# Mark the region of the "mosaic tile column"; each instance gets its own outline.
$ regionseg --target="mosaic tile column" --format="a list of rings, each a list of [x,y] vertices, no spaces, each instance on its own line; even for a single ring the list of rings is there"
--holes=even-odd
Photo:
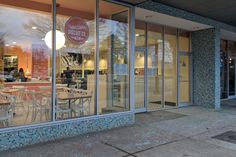
[[[215,28],[211,28],[211,29],[202,30],[194,32],[192,32],[192,42],[193,64],[193,101],[195,105],[198,105],[211,108],[220,109],[220,29]]]

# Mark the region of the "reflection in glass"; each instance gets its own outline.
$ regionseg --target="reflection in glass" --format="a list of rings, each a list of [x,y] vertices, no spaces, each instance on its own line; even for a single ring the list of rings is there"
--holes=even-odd
[[[146,41],[146,32],[145,34],[146,28],[146,24],[143,22],[136,21],[136,28],[135,32],[136,40],[135,48],[136,46],[135,57],[135,85],[134,83],[135,87],[135,109],[145,108],[144,95],[145,97],[144,91],[145,87],[144,86],[145,65],[145,53],[146,49],[145,45]]]
[[[182,103],[189,104],[190,102],[190,73],[189,75],[190,69],[190,60],[189,56],[185,55],[180,55],[179,60],[179,78],[180,98],[179,102]]]
[[[61,5],[57,9],[57,30],[64,34],[65,41],[64,45],[60,46],[60,43],[56,44],[62,48],[57,48],[57,56],[56,60],[57,64],[57,76],[56,80],[57,100],[55,111],[56,111],[56,119],[58,120],[92,115],[96,114],[95,103],[95,35],[95,11],[96,1],[92,0],[87,0],[86,3],[82,0],[65,1],[61,0],[56,1]],[[57,37],[56,33],[57,42],[63,42],[62,37]]]
[[[0,73],[1,71],[0,80],[0,127],[5,127],[14,126],[37,123],[51,121],[51,49],[49,49],[45,43],[44,38],[47,32],[51,30],[52,26],[52,22],[51,13],[44,8],[41,8],[40,12],[34,9],[30,8],[31,7],[28,3],[33,3],[35,2],[25,1],[25,3],[28,8],[13,7],[0,4],[0,59]],[[44,6],[50,7],[51,1],[46,0],[45,3],[41,2]]]
[[[236,71],[235,66],[235,59],[233,58],[229,58],[229,96],[231,96],[235,95],[235,69]]]
[[[118,112],[125,111],[129,110],[129,80],[128,51],[128,39],[129,29],[128,18],[129,10],[127,7],[104,1],[100,1],[99,8],[100,8],[99,23],[99,55],[100,59],[99,68],[99,113],[102,114],[114,112]]]
[[[221,83],[221,99],[228,98],[228,59],[227,46],[227,42],[225,40],[221,40],[221,65],[220,69]]]
[[[165,27],[165,40],[164,64],[164,89],[165,103],[165,107],[175,107],[176,105],[177,86],[177,79],[176,75],[177,67],[177,62],[176,64],[177,58],[176,59],[177,53],[177,40],[176,36],[177,34],[177,30],[173,28]]]
[[[148,83],[148,110],[156,110],[154,109],[162,108],[162,76],[163,72],[162,71],[163,51],[163,45],[162,30],[162,26],[149,24],[148,27],[148,69],[147,73]]]

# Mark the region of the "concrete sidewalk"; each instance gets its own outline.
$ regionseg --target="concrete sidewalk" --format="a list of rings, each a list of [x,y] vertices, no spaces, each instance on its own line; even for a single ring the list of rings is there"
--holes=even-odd
[[[89,134],[68,139],[34,145],[29,147],[2,152],[0,152],[0,157],[189,157],[236,157],[236,144],[212,138],[212,137],[228,131],[236,131],[236,108],[227,107],[221,111],[216,111],[200,107],[187,107],[189,108],[176,109],[165,111],[160,111],[142,114],[138,114],[136,117],[136,124],[132,126],[118,128],[102,132]]]

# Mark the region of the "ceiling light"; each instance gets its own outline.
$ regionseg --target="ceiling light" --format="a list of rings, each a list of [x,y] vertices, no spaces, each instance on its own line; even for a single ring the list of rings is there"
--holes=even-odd
[[[162,40],[160,39],[157,40],[158,43],[162,43]]]
[[[136,34],[136,37],[139,37],[140,35],[141,34]]]
[[[65,38],[64,33],[60,32],[61,31],[56,30],[56,50],[57,50],[63,47],[65,43]],[[45,42],[47,46],[51,49],[52,47],[52,31],[50,31],[46,34],[45,38]]]
[[[35,30],[38,28],[35,26],[33,26],[32,29]]]
[[[5,44],[6,47],[11,46],[9,44]]]
[[[16,44],[16,42],[14,41],[11,43]]]

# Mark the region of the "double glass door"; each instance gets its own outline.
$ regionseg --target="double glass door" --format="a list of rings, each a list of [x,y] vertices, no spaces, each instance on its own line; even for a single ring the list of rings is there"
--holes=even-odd
[[[150,24],[144,24],[137,21],[136,32],[136,46],[134,75],[135,80],[134,84],[135,92],[135,111],[138,112],[152,111],[161,109],[166,108],[175,108],[179,106],[188,105],[191,103],[191,55],[189,45],[189,36],[183,35],[179,38],[177,29]]]

